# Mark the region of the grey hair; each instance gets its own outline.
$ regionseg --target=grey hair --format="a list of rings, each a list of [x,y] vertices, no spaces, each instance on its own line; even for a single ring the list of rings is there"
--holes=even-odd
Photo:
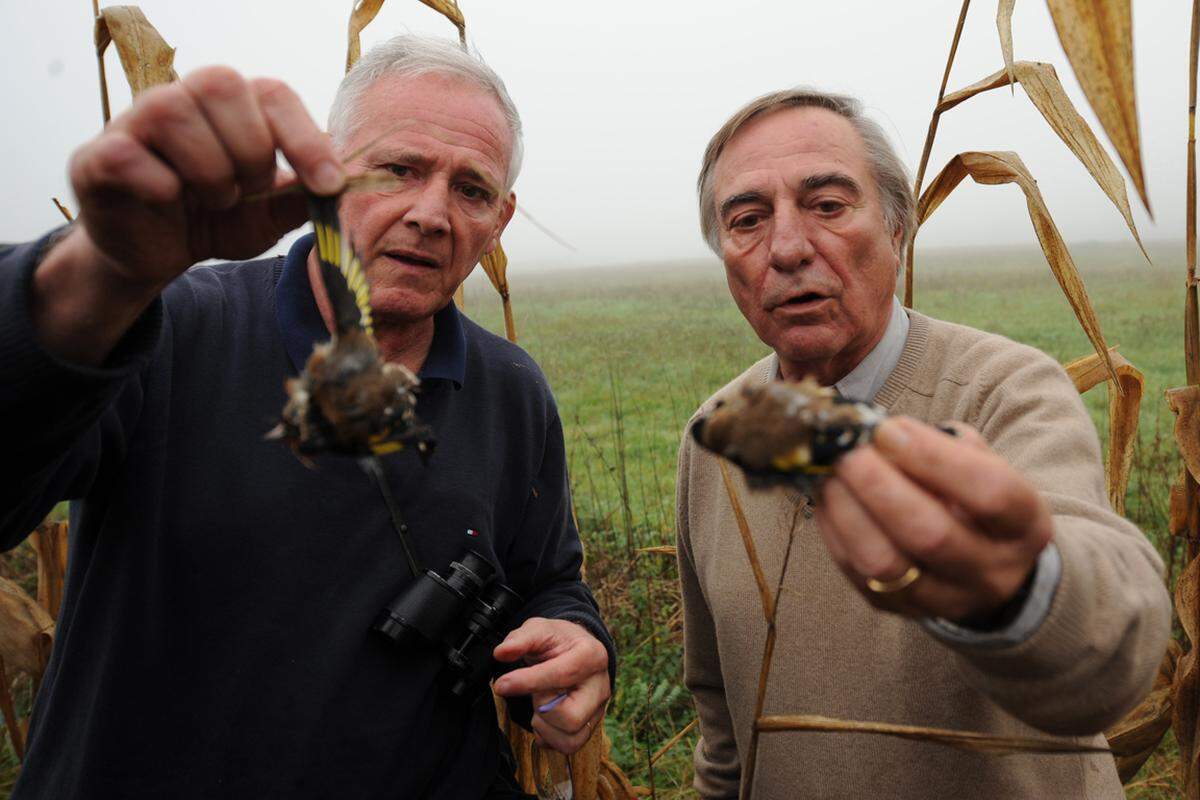
[[[882,203],[884,220],[891,231],[901,230],[900,263],[904,263],[906,250],[915,227],[915,204],[909,176],[881,126],[864,114],[861,102],[855,98],[804,87],[770,93],[754,99],[732,115],[711,139],[705,151],[697,184],[701,227],[704,239],[715,253],[720,254],[719,233],[714,194],[713,178],[716,164],[725,147],[741,127],[754,118],[785,108],[821,108],[834,112],[847,120],[861,136]]]
[[[520,170],[523,158],[522,126],[519,114],[501,78],[476,55],[455,44],[441,39],[406,34],[394,37],[374,47],[363,56],[344,77],[336,93],[328,118],[328,130],[337,146],[343,145],[365,120],[359,109],[359,100],[375,81],[385,76],[414,76],[432,73],[455,76],[471,82],[490,92],[497,100],[508,124],[512,141],[512,148],[506,178],[506,190],[511,190]]]

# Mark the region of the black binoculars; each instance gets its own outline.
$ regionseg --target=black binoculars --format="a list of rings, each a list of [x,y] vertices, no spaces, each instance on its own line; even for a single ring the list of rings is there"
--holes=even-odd
[[[496,569],[486,558],[471,550],[466,550],[459,561],[452,562],[445,578],[428,569],[406,586],[399,596],[383,609],[372,628],[398,644],[409,647],[422,643],[441,648],[446,662],[449,689],[456,696],[465,697],[489,674],[493,661],[491,653],[504,636],[511,618],[524,601],[514,590],[494,579]]]

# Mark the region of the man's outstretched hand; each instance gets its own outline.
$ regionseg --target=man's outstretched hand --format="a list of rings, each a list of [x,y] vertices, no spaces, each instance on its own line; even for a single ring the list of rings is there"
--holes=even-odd
[[[265,250],[307,218],[303,194],[270,195],[273,189],[294,178],[276,168],[277,153],[283,153],[302,184],[320,194],[335,194],[346,180],[331,142],[310,117],[295,93],[279,80],[246,79],[228,67],[209,67],[193,72],[180,81],[151,88],[138,96],[129,109],[73,154],[68,171],[80,213],[68,237],[48,252],[35,274],[31,311],[39,339],[53,354],[82,363],[100,364],[137,317],[168,283],[193,264],[208,258],[249,258]]]
[[[532,726],[540,741],[549,747],[565,754],[575,753],[586,743],[602,720],[611,691],[608,670],[608,655],[604,645],[583,627],[570,621],[532,617],[511,633],[494,650],[494,657],[500,662],[512,662],[523,659],[531,665],[506,673],[495,682],[495,692],[506,697],[531,694],[535,711]],[[536,711],[564,692],[566,697],[545,712]]]

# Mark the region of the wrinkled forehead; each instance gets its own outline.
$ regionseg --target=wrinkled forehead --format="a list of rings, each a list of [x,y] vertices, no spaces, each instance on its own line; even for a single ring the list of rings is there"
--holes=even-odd
[[[347,155],[365,147],[374,148],[392,146],[407,141],[410,146],[425,141],[463,150],[464,156],[483,160],[499,171],[501,180],[507,173],[513,150],[513,133],[500,102],[489,89],[466,77],[450,73],[431,72],[412,75],[384,75],[373,82],[363,93],[358,103],[357,112],[360,122],[342,148]]]
[[[761,183],[798,183],[815,174],[843,173],[852,178],[869,192],[874,183],[861,136],[849,121],[839,114],[823,108],[791,107],[766,112],[742,125],[726,144],[714,165],[713,182],[716,194],[741,191]]]

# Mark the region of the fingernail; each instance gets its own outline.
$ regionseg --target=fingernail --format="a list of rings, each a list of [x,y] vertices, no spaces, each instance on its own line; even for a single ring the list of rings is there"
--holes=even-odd
[[[312,187],[316,192],[324,194],[334,194],[341,190],[344,180],[342,169],[332,161],[326,161],[317,165],[313,173],[314,186]]]
[[[909,436],[899,421],[894,419],[885,421],[876,429],[873,441],[877,446],[886,451],[896,452],[906,448],[909,441]]]

